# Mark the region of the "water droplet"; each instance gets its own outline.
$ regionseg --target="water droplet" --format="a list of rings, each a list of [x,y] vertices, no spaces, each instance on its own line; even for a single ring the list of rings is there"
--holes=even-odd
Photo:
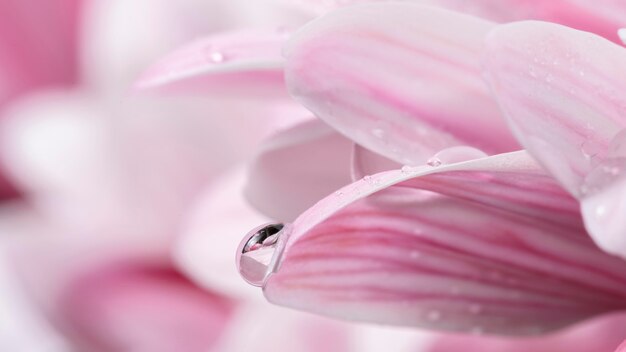
[[[440,312],[436,310],[432,310],[427,313],[427,318],[428,320],[433,322],[441,320],[441,312]]]
[[[404,165],[403,167],[402,165],[401,172],[404,174],[409,174],[415,172],[417,168],[408,165]]]
[[[472,147],[466,146],[457,146],[453,147],[447,148],[440,151],[427,161],[427,165],[435,167],[444,164],[449,164],[462,162],[486,157],[489,155],[480,150]]]
[[[282,249],[279,243],[285,243],[280,240],[284,232],[284,224],[267,224],[258,227],[249,232],[240,244],[237,253],[237,267],[244,280],[255,286],[263,286],[269,276],[274,269],[276,261],[275,256],[281,254]]]
[[[344,195],[343,191],[339,190],[335,192],[335,195],[338,197],[342,197]]]
[[[599,150],[590,161],[593,168],[588,174],[583,183],[579,189],[581,195],[593,195],[612,184],[618,179],[626,176],[625,169],[626,171],[626,130],[618,133],[611,141],[606,151],[606,155],[602,156]],[[596,216],[603,217],[608,209],[603,208],[601,209],[596,209]]]
[[[372,183],[372,177],[373,176],[367,175],[363,177],[363,180],[368,183]]]
[[[427,165],[433,167],[437,167],[441,165],[442,163],[442,161],[435,157],[431,157],[427,162]]]
[[[209,60],[214,63],[222,63],[225,59],[225,58],[224,54],[218,51],[212,51],[209,55]]]

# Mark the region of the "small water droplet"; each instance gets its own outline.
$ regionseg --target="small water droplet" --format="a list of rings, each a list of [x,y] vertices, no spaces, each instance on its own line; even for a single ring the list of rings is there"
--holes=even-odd
[[[416,168],[408,165],[404,165],[403,167],[402,165],[401,172],[404,174],[408,174],[414,172],[415,169]]]
[[[343,191],[339,190],[335,192],[335,195],[338,197],[342,197],[344,195]]]
[[[442,315],[441,312],[440,312],[436,310],[432,310],[427,313],[427,318],[428,320],[433,322],[441,320]]]
[[[218,51],[214,51],[209,54],[209,60],[214,63],[222,63],[225,59],[225,58],[224,54]]]
[[[441,165],[442,165],[442,161],[440,160],[436,157],[433,157],[429,159],[426,164],[429,166],[433,167],[437,167]]]
[[[276,262],[275,258],[276,254],[280,255],[279,241],[284,231],[284,224],[267,224],[258,227],[249,232],[239,245],[236,258],[237,262],[237,267],[244,280],[255,286],[263,286],[269,276],[273,270]]]
[[[462,162],[477,159],[483,158],[489,156],[481,150],[472,147],[466,146],[456,146],[454,147],[447,148],[440,151],[427,161],[427,165],[435,167],[444,164],[449,164]]]
[[[614,136],[609,145],[604,156],[598,150],[589,161],[593,168],[588,174],[579,189],[581,195],[592,195],[597,193],[625,176],[626,164],[626,130],[623,130]],[[609,209],[596,209],[595,215],[602,218]],[[583,155],[587,156],[586,150],[583,148]]]
[[[373,180],[371,175],[365,175],[363,178],[363,180],[369,184],[370,184],[374,181]]]

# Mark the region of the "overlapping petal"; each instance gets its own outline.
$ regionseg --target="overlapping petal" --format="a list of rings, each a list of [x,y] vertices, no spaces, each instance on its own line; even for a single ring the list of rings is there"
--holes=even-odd
[[[489,37],[485,56],[487,75],[497,99],[521,143],[574,195],[583,200],[583,213],[588,230],[602,248],[612,253],[626,254],[626,223],[620,215],[623,208],[623,171],[626,166],[622,131],[626,125],[626,100],[623,94],[626,88],[626,49],[597,36],[553,24],[537,22],[522,22],[503,26],[493,31]]]
[[[386,172],[366,178],[321,201],[298,218],[292,226],[280,265],[264,287],[266,297],[274,303],[342,318],[400,325],[420,326],[438,329],[524,335],[552,330],[601,313],[624,308],[626,289],[625,263],[600,251],[587,236],[581,224],[576,202],[522,152],[435,168],[427,167]]]
[[[245,190],[246,198],[254,207],[273,219],[287,222],[292,221],[301,213],[320,199],[351,182],[350,171],[353,143],[349,140],[336,132],[319,120],[311,117],[309,120],[271,136],[261,145],[248,170],[248,183]]]
[[[285,51],[287,57],[286,78],[289,90],[300,102],[336,129],[363,146],[401,163],[421,164],[436,151],[454,145],[468,144],[490,153],[516,150],[517,143],[510,135],[497,108],[480,76],[480,61],[483,38],[493,26],[491,22],[445,10],[411,4],[392,3],[367,5],[338,10],[311,23],[293,36]]]
[[[264,96],[285,96],[283,68],[282,46],[289,34],[287,29],[253,30],[221,33],[197,41],[167,56],[144,73],[137,84],[138,88],[158,88],[159,90],[192,92],[206,94],[225,94],[235,92],[239,94],[253,93]]]
[[[615,32],[623,26],[626,20],[626,4],[620,1],[610,0],[602,0],[591,2],[583,0],[563,0],[541,1],[509,0],[403,0],[404,2],[436,6],[474,15],[498,22],[505,22],[529,19],[535,19],[558,23],[579,29],[596,33],[614,41],[619,40]],[[314,0],[284,0],[314,14],[321,14],[339,7],[377,1],[375,0],[342,0],[336,1]]]

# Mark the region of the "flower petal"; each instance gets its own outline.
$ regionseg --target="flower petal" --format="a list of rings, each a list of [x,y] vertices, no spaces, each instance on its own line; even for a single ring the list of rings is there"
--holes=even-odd
[[[319,120],[311,117],[309,120],[271,136],[261,146],[248,171],[248,183],[245,190],[246,199],[259,211],[273,219],[283,221],[292,221],[296,216],[333,191],[351,182],[350,171],[350,163],[352,152],[352,142],[339,134]]]
[[[508,1],[492,0],[403,0],[404,2],[424,4],[441,7],[460,12],[474,15],[497,22],[506,22],[529,19],[535,19],[558,23],[579,29],[596,33],[617,42],[616,31],[623,26],[626,20],[626,4],[620,1],[610,0],[600,0],[592,2],[584,0],[563,0],[541,1],[512,0]],[[345,0],[339,1],[309,0],[287,0],[292,4],[314,14],[321,14],[343,6],[372,2],[376,0]]]
[[[398,169],[403,166],[385,157],[360,146],[358,144],[354,144],[352,154],[352,169],[351,173],[353,182],[366,176],[390,170]]]
[[[286,49],[286,79],[290,92],[311,111],[341,132],[363,146],[401,163],[421,164],[436,151],[454,145],[467,144],[492,153],[518,149],[480,77],[480,55],[485,34],[493,27],[492,23],[468,16],[430,7],[396,3],[361,6],[337,11],[311,23],[293,36]],[[442,25],[451,23],[455,26]]]
[[[419,326],[445,330],[483,332],[522,335],[553,330],[595,315],[624,308],[626,293],[626,263],[599,250],[587,236],[576,211],[577,202],[556,186],[524,152],[438,167],[386,172],[358,182],[321,201],[294,221],[279,266],[264,287],[265,296],[274,303],[337,317],[398,325]],[[439,194],[431,192],[445,190],[447,185],[459,184],[458,189]],[[443,181],[447,174],[464,173],[449,183]]]
[[[231,92],[242,94],[242,90],[262,95],[272,95],[285,96],[283,68],[282,46],[289,33],[285,30],[252,30],[217,34],[197,41],[171,54],[153,66],[144,73],[137,84],[137,88],[157,88],[168,92],[177,91],[200,93],[223,94]]]
[[[220,291],[235,296],[249,298],[255,296],[256,291],[241,280],[235,266],[232,254],[238,247],[241,235],[246,233],[251,228],[260,224],[271,221],[248,205],[241,192],[244,186],[246,177],[243,170],[237,169],[223,175],[215,180],[212,184],[199,198],[199,202],[195,205],[186,222],[182,235],[175,246],[174,257],[177,264],[185,273],[205,287]]]
[[[98,229],[108,228],[113,232],[127,231],[135,234],[144,230],[149,237],[158,232],[169,238],[178,230],[179,222],[190,203],[214,176],[226,168],[251,156],[255,146],[278,125],[290,125],[300,117],[275,113],[276,107],[269,108],[266,102],[247,102],[204,99],[174,99],[163,97],[157,100],[137,97],[112,102],[80,94],[48,94],[28,99],[12,109],[2,132],[0,151],[12,176],[40,208],[73,226],[85,226]]]
[[[77,53],[76,42],[78,38],[77,32],[82,5],[82,0],[65,0],[42,3],[31,0],[22,1],[0,1],[0,106],[26,92],[47,86],[68,85],[75,83],[77,79]]]
[[[97,269],[73,280],[62,294],[58,307],[64,329],[69,333],[77,336],[77,344],[86,350],[115,349],[146,351],[205,351],[210,347],[215,345],[232,313],[234,306],[232,301],[196,287],[173,269],[130,264],[125,263]]]
[[[623,148],[624,136],[620,131],[626,127],[626,100],[620,93],[626,90],[626,49],[594,35],[553,24],[537,22],[522,22],[502,26],[493,31],[489,37],[485,56],[488,79],[503,110],[521,143],[574,195],[583,199],[583,212],[588,230],[602,248],[612,253],[626,255],[626,221],[620,216],[625,192],[622,173],[626,166],[626,155]]]
[[[558,333],[536,338],[516,339],[494,337],[458,336],[444,336],[431,347],[427,352],[448,352],[469,351],[492,352],[526,352],[530,351],[537,352],[553,352],[557,351],[578,352],[613,352],[616,345],[622,341],[626,333],[626,314],[616,314],[589,321]]]

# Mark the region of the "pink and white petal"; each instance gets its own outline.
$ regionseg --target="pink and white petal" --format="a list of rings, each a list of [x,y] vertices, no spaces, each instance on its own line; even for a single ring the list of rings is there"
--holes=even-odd
[[[49,1],[44,3],[30,0],[1,0],[0,5],[0,106],[27,92],[49,86],[62,85],[69,85],[75,83],[78,77],[77,52],[76,44],[78,27],[82,5],[82,0],[69,0]]]
[[[625,325],[626,319],[625,314],[613,314],[586,322],[557,333],[535,338],[515,339],[496,337],[452,335],[442,337],[429,348],[427,352],[446,352],[469,351],[492,352],[525,352],[529,351],[538,352],[553,352],[557,351],[578,352],[614,352],[616,346],[623,341],[626,331]]]
[[[230,300],[195,286],[172,268],[166,253],[155,247],[149,239],[125,234],[93,233],[86,231],[77,234],[68,229],[26,210],[17,214],[29,221],[16,222],[3,216],[0,220],[0,231],[7,231],[2,248],[6,254],[7,262],[22,287],[26,297],[78,349],[93,351],[131,350],[136,351],[202,351],[215,342],[232,311],[234,304]]]
[[[174,257],[176,264],[184,273],[204,287],[226,293],[235,297],[253,298],[257,292],[244,282],[237,271],[232,253],[236,251],[242,235],[260,223],[265,223],[271,220],[260,214],[248,204],[243,195],[242,191],[246,182],[246,175],[243,169],[238,168],[225,173],[215,180],[207,190],[202,193],[197,203],[190,212],[181,235],[175,244]]]
[[[351,175],[353,182],[366,176],[390,170],[399,169],[404,166],[381,155],[364,148],[357,144],[354,144],[352,152],[352,168]]]
[[[291,94],[323,120],[361,145],[400,163],[422,164],[437,151],[450,146],[467,144],[492,153],[517,150],[517,143],[510,134],[497,108],[480,76],[480,58],[484,36],[495,25],[480,19],[436,8],[402,3],[388,3],[367,5],[338,10],[311,23],[295,34],[286,47],[286,81]]]
[[[626,293],[626,276],[622,273],[626,263],[599,250],[587,236],[579,220],[568,227],[541,217],[528,214],[526,210],[538,205],[552,215],[560,215],[564,220],[576,216],[567,213],[574,202],[562,191],[552,194],[524,178],[519,179],[515,170],[540,170],[522,152],[436,168],[382,173],[344,188],[339,193],[321,201],[298,218],[291,227],[280,264],[264,287],[265,296],[274,303],[342,318],[398,325],[418,326],[444,330],[481,332],[519,335],[534,334],[556,329],[599,314],[624,308],[623,300]],[[476,183],[468,182],[465,186],[476,191],[503,183],[501,191],[514,189],[534,195],[535,205],[526,204],[528,200],[512,201],[515,205],[500,210],[499,204],[481,201],[481,197],[445,195],[429,192],[429,186],[410,184],[420,177],[426,179],[464,170],[475,171],[480,178],[509,182]],[[506,199],[506,192],[501,192],[500,200]],[[404,187],[388,187],[394,183]]]
[[[92,85],[106,91],[125,91],[145,68],[169,52],[195,39],[216,32],[246,28],[285,28],[298,26],[304,23],[305,19],[277,4],[273,4],[274,0],[252,2],[245,0],[184,0],[173,2],[166,0],[136,0],[131,2],[123,0],[111,0],[103,2],[97,1],[89,3],[83,38],[83,48],[84,74]]]
[[[352,325],[345,323],[331,320],[327,318],[311,316],[254,301],[246,301],[239,305],[216,350],[227,352],[246,352],[250,351],[267,352],[289,352],[293,351],[312,352],[322,351],[337,352],[366,352],[375,350],[362,350],[353,348]],[[268,320],[272,322],[268,324],[259,323]],[[404,352],[414,352],[409,350],[400,350]]]
[[[583,0],[524,1],[520,0],[503,1],[499,0],[403,0],[404,2],[436,6],[460,12],[477,16],[497,22],[506,22],[531,19],[542,20],[561,24],[578,29],[596,33],[617,42],[616,31],[623,26],[626,20],[626,6],[623,2],[614,0],[601,0],[594,2]],[[311,14],[322,14],[340,7],[351,5],[375,2],[377,0],[345,0],[339,1],[309,0],[283,0]]]
[[[249,94],[257,96],[271,96],[286,97],[283,69],[284,61],[281,53],[283,44],[290,34],[286,29],[268,29],[228,32],[217,34],[196,41],[172,53],[148,69],[137,82],[136,87],[142,89],[157,89],[168,93],[179,92],[205,94]]]
[[[0,233],[2,234],[0,248],[0,309],[5,313],[0,316],[0,325],[2,329],[0,333],[0,349],[8,351],[40,351],[61,352],[70,350],[65,340],[51,325],[40,312],[35,304],[25,295],[18,279],[12,269],[11,264],[5,253],[5,243],[9,234],[4,232],[3,222],[10,219],[4,219],[4,210],[0,209]]]
[[[154,236],[155,232],[163,232],[164,238],[174,234],[186,209],[210,180],[224,169],[250,156],[255,145],[277,125],[285,126],[298,120],[298,115],[274,115],[277,106],[270,109],[263,104],[218,101],[202,99],[125,99],[122,107],[117,99],[113,105],[109,101],[79,94],[51,94],[30,99],[15,107],[5,126],[1,150],[11,174],[41,208],[77,227],[96,229],[108,228],[113,232],[125,230],[133,233],[144,232],[149,236]],[[250,129],[241,129],[244,124]]]
[[[289,222],[320,199],[351,182],[350,169],[353,145],[351,141],[336,132],[318,119],[312,118],[291,128],[281,131],[270,137],[261,145],[256,156],[248,168],[248,182],[245,189],[245,194],[250,204],[262,213],[275,220]]]
[[[581,186],[596,162],[605,156],[611,140],[626,124],[623,112],[626,102],[618,93],[626,88],[622,82],[626,77],[626,49],[597,36],[554,24],[539,22],[520,22],[499,27],[489,35],[485,56],[487,76],[499,102],[520,142],[550,171],[557,177],[572,194],[581,195]]]
[[[537,22],[522,22],[499,27],[490,34],[485,55],[488,79],[502,108],[519,140],[573,195],[583,199],[583,213],[587,227],[597,244],[611,253],[626,255],[626,225],[621,216],[612,216],[620,212],[623,195],[622,172],[625,166],[622,131],[626,125],[624,115],[626,100],[618,93],[626,89],[626,49],[589,33],[581,32],[553,24]]]
[[[80,277],[75,278],[65,289],[58,302],[57,320],[64,331],[73,338],[77,346],[92,351],[110,351],[114,350],[170,352],[181,351],[206,351],[216,345],[232,313],[234,306],[233,302],[228,299],[196,287],[171,268],[129,263],[115,263],[107,267],[98,268]]]

